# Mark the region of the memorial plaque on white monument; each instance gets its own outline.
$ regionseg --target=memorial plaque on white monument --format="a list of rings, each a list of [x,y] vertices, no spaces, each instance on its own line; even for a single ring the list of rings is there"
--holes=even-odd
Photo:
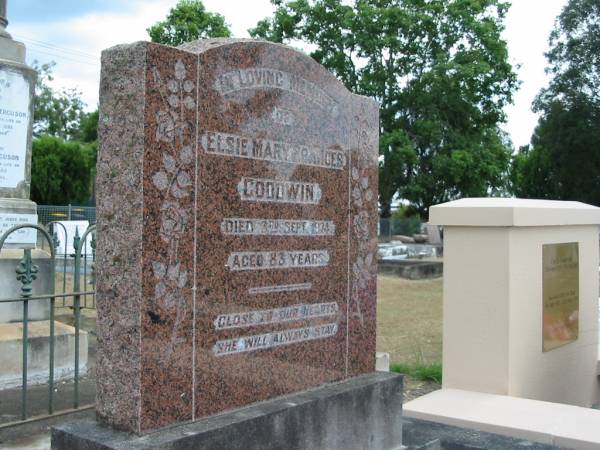
[[[26,156],[28,136],[30,101],[30,88],[28,82],[21,73],[4,68],[0,68],[0,188],[16,188],[21,181],[25,180]]]
[[[1,236],[12,227],[17,225],[30,224],[36,225],[38,217],[37,214],[5,213],[0,213],[0,236]],[[36,245],[37,231],[32,228],[22,228],[10,234],[5,242],[8,244],[19,244]]]

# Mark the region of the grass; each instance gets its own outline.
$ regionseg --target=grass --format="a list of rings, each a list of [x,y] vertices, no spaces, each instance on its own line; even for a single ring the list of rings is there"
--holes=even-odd
[[[411,368],[411,372],[416,372],[418,367],[422,374],[430,371],[436,376],[435,370],[430,370],[431,367],[441,366],[442,348],[442,279],[424,280],[407,280],[391,276],[378,276],[377,321],[377,351],[388,352],[392,363]]]
[[[69,293],[74,292],[74,277],[72,273],[63,274],[62,272],[57,272],[55,278],[55,293],[59,294],[63,292],[63,280],[65,281],[64,286],[64,292]],[[90,274],[88,273],[87,281],[82,274],[80,277],[80,292],[92,291],[96,288],[90,284]],[[72,296],[60,297],[56,300],[58,307],[62,307],[64,302],[64,306],[72,306],[74,300]],[[93,307],[93,300],[91,295],[83,295],[80,300],[83,307]]]
[[[404,363],[392,363],[390,369],[391,371],[408,375],[420,381],[432,381],[440,384],[442,380],[442,365],[439,363],[414,363],[410,364]]]

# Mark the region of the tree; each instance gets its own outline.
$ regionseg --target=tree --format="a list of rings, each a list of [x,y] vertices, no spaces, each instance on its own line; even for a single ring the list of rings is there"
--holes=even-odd
[[[97,109],[91,112],[83,113],[80,118],[79,127],[73,137],[75,140],[87,143],[91,143],[97,141],[97,131],[99,115],[99,110]]]
[[[148,28],[147,31],[152,41],[159,43],[173,46],[177,46],[185,42],[212,37],[230,37],[231,33],[227,25],[223,16],[217,13],[211,13],[206,11],[203,3],[199,0],[180,0],[175,7],[171,9],[165,21],[160,21]]]
[[[96,162],[96,144],[84,144],[77,142],[66,142],[58,137],[45,135],[33,140],[32,147],[32,175],[31,194],[32,200],[39,204],[61,205],[71,203],[81,203],[87,201],[91,194],[92,180],[92,172]]]
[[[502,192],[506,185],[510,152],[507,139],[497,127],[504,119],[503,107],[510,102],[518,83],[508,59],[507,47],[501,35],[508,4],[498,0],[355,0],[350,4],[341,0],[271,0],[276,9],[273,17],[262,20],[250,31],[251,35],[277,42],[302,41],[317,47],[310,55],[330,70],[352,91],[376,99],[380,105],[380,152],[383,161],[380,165],[380,203],[383,217],[389,217],[392,198],[397,194],[411,202],[412,209],[425,217],[430,205],[462,196],[481,196]]]
[[[511,176],[514,192],[519,196],[529,198],[549,198],[565,200],[575,200],[600,205],[600,3],[596,0],[570,0],[557,19],[555,27],[550,36],[550,50],[547,54],[549,65],[547,71],[552,77],[548,88],[541,90],[534,103],[534,110],[541,115],[532,139],[531,148],[522,149],[513,159]]]
[[[49,86],[49,82],[53,80],[52,71],[56,63],[52,62],[40,65],[34,60],[33,67],[38,73],[36,84],[34,104],[34,117],[33,132],[35,137],[43,134],[47,134],[65,139],[69,139],[78,134],[81,120],[84,115],[84,109],[85,105],[81,98],[81,93],[75,89],[69,89],[55,90]]]

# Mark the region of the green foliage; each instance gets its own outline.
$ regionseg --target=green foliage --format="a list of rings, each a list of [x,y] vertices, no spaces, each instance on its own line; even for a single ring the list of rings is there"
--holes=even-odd
[[[541,91],[534,104],[534,109],[541,115],[532,139],[532,145],[521,149],[512,161],[511,182],[513,192],[519,197],[576,200],[600,206],[600,3],[594,0],[570,0],[559,16],[550,38],[550,50],[547,56],[549,63],[548,72],[552,77],[549,87]]]
[[[91,112],[83,113],[80,119],[79,127],[77,131],[74,136],[74,139],[82,142],[89,143],[97,141],[97,132],[99,113],[98,109]]]
[[[317,47],[310,55],[330,70],[352,91],[376,99],[380,105],[380,155],[384,156],[380,168],[380,201],[383,217],[389,217],[392,198],[396,193],[410,202],[414,210],[425,216],[430,205],[462,196],[481,196],[504,192],[510,158],[509,144],[497,125],[504,120],[503,107],[511,101],[518,82],[508,59],[506,43],[501,37],[504,19],[509,4],[498,0],[355,0],[350,4],[341,0],[271,0],[277,8],[273,17],[262,20],[250,31],[251,35],[277,42],[303,41]]]
[[[207,12],[203,4],[200,0],[180,0],[175,7],[170,10],[166,20],[158,22],[147,29],[148,34],[153,42],[174,46],[190,41],[212,37],[230,37],[231,33],[227,25],[223,16],[219,14]]]
[[[55,90],[48,85],[53,78],[52,73],[55,62],[39,65],[35,61],[33,65],[38,72],[36,91],[34,119],[34,137],[32,145],[32,172],[31,197],[39,204],[56,204],[79,203],[89,200],[95,170],[98,111],[86,113],[79,93],[75,89],[63,90]]]
[[[34,117],[33,132],[35,137],[43,134],[47,134],[65,139],[69,139],[78,134],[81,120],[85,114],[83,110],[85,105],[81,98],[81,93],[74,89],[53,90],[48,83],[53,80],[52,71],[56,63],[52,62],[40,65],[35,60],[32,66],[38,73],[36,84],[34,104]]]
[[[391,218],[392,222],[392,235],[400,235],[411,236],[415,234],[419,234],[421,231],[421,219],[419,215],[408,215],[408,208],[403,206],[393,213]]]
[[[61,205],[72,203],[81,203],[87,201],[91,194],[92,176],[96,161],[96,143],[86,144],[75,142],[67,142],[58,137],[43,135],[33,140],[32,147],[32,173],[31,196],[32,200],[39,204]]]
[[[438,383],[442,383],[442,365],[439,363],[416,363],[412,364],[398,363],[394,363],[390,365],[390,370],[393,372],[404,374],[421,381],[432,381]]]
[[[550,50],[547,54],[549,65],[547,71],[552,77],[550,85],[547,89],[542,90],[534,106],[538,109],[546,111],[550,104],[558,98],[564,103],[568,105],[582,97],[597,107],[600,102],[600,3],[596,0],[570,0],[557,19],[556,25],[550,36]]]

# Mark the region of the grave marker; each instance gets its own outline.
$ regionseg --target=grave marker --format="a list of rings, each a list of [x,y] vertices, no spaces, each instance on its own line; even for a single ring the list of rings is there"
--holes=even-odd
[[[326,70],[304,54],[284,46],[258,41],[212,40],[187,44],[179,49],[148,43],[117,46],[103,52],[99,126],[97,279],[98,301],[98,418],[116,427],[138,432],[192,420],[282,395],[375,371],[376,226],[377,220],[378,108],[374,101],[352,94]]]

